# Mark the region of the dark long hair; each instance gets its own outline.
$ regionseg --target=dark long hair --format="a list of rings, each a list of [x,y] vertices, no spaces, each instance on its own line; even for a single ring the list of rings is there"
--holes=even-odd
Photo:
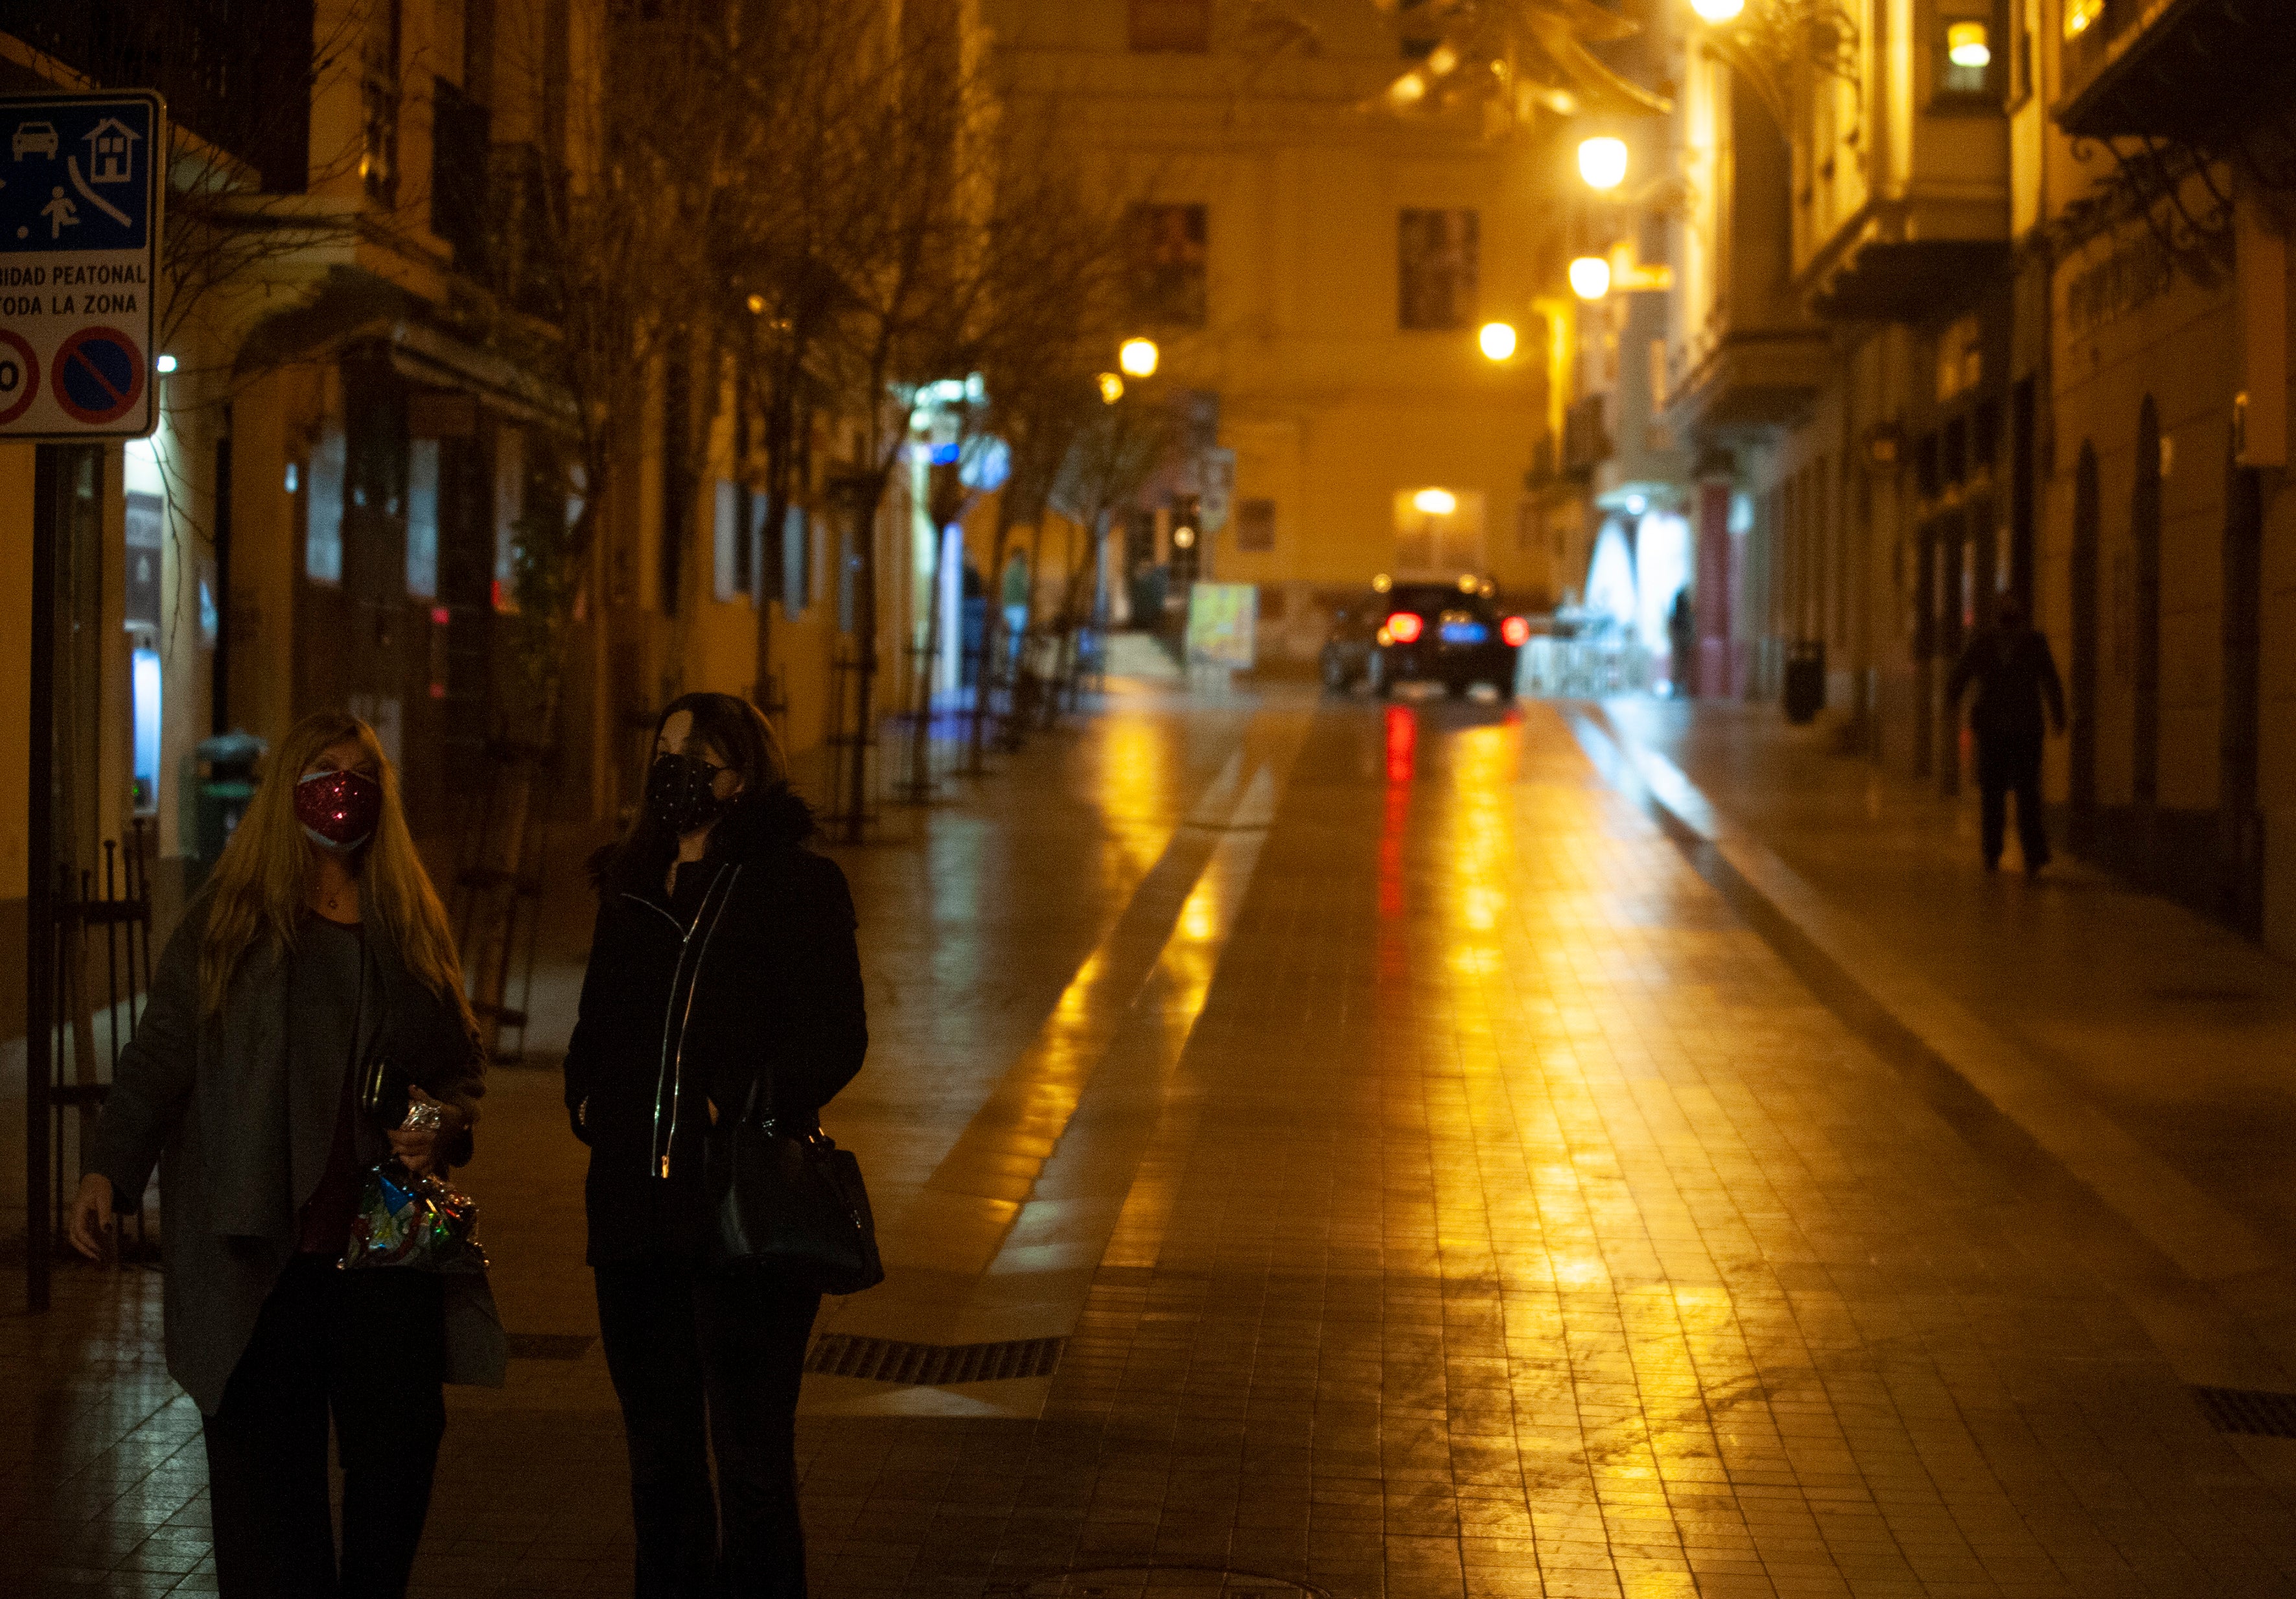
[[[743,780],[740,798],[712,832],[713,846],[732,823],[738,832],[741,814],[769,806],[786,808],[790,801],[786,760],[777,734],[758,709],[746,700],[723,693],[698,692],[681,695],[666,705],[656,720],[645,758],[650,770],[663,726],[680,711],[690,713],[693,721],[687,749],[706,745],[718,761],[737,772]],[[677,839],[652,817],[642,800],[625,835],[598,850],[588,862],[593,879],[601,888],[659,882],[676,851]]]

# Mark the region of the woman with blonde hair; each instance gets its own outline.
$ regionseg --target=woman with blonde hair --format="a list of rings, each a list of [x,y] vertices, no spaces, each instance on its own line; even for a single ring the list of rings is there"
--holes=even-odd
[[[319,712],[291,729],[212,875],[169,941],[89,1148],[70,1229],[76,1248],[101,1259],[117,1207],[135,1205],[156,1163],[160,1174],[167,1365],[202,1411],[218,1587],[224,1595],[403,1595],[426,1514],[445,1417],[441,1382],[501,1382],[504,1346],[483,1276],[340,1267],[365,1168],[394,1155],[420,1173],[467,1162],[485,1070],[447,919],[407,833],[396,774],[367,723],[341,712]],[[344,1479],[340,1560],[331,1523],[326,1454],[331,1413]]]

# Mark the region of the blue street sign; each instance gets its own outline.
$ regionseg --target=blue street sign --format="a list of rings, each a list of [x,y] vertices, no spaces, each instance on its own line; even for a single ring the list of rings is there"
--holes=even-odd
[[[133,437],[149,434],[157,424],[160,385],[153,369],[162,223],[160,176],[168,160],[165,105],[156,92],[115,91],[102,94],[0,97],[0,354],[8,355],[14,384],[0,396],[0,439]]]

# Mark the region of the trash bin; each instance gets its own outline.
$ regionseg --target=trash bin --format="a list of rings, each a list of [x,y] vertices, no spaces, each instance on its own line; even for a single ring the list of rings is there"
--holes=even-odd
[[[187,885],[194,891],[221,853],[255,793],[255,767],[268,748],[262,739],[236,729],[200,742],[193,751],[200,772],[194,797],[193,836],[186,851],[193,881]]]
[[[1825,663],[1824,642],[1804,640],[1792,646],[1785,664],[1783,699],[1785,717],[1792,725],[1808,725],[1824,709],[1825,697]]]

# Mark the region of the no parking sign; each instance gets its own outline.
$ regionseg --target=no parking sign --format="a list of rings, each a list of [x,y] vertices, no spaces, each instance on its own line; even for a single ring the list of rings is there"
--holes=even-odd
[[[165,105],[153,91],[0,97],[0,439],[80,439],[147,436],[158,425],[158,386],[153,378],[162,193],[158,178],[166,160]]]

